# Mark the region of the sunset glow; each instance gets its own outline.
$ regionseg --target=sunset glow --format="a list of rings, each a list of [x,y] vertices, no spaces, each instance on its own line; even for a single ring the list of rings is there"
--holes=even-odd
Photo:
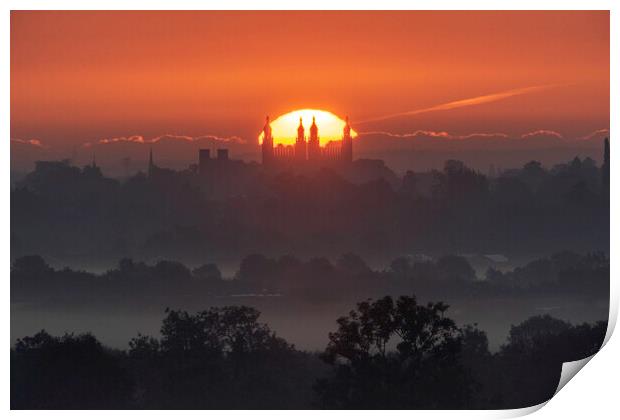
[[[301,118],[307,134],[314,117],[319,131],[320,146],[324,146],[331,141],[342,139],[343,130],[346,124],[345,120],[328,111],[313,109],[300,109],[282,115],[278,117],[271,122],[272,131],[274,139],[274,144],[293,145],[296,139],[297,129]],[[354,139],[357,135],[357,133],[352,129],[351,134]],[[259,137],[259,143],[262,144],[263,133]]]
[[[598,130],[609,129],[609,11],[25,11],[11,12],[10,138],[26,141],[36,138],[53,156],[67,156],[84,146],[104,139],[130,137],[157,138],[170,133],[188,137],[241,138],[246,144],[255,146],[266,115],[270,115],[277,145],[293,143],[301,111],[305,128],[309,128],[312,117],[305,108],[315,108],[321,144],[340,137],[344,118],[348,114],[357,133],[380,132],[400,136],[419,131],[450,133],[455,136],[501,133],[514,138],[541,130],[552,130],[573,141]],[[390,138],[375,136],[373,149],[392,147]],[[443,144],[433,140],[424,145],[437,151]],[[116,161],[128,153],[119,151]],[[505,141],[497,145],[506,150]]]

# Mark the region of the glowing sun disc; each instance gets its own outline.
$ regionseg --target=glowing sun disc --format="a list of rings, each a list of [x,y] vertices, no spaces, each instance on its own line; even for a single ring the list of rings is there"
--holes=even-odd
[[[318,129],[318,133],[321,147],[332,141],[338,141],[342,139],[343,134],[343,130],[346,124],[345,120],[328,111],[313,109],[300,109],[282,115],[271,121],[272,135],[274,139],[274,145],[292,145],[296,142],[297,130],[301,116],[305,131],[305,136],[309,137],[309,129],[312,123],[312,119],[314,116]],[[353,130],[351,130],[351,135],[354,139],[358,134]],[[262,131],[259,137],[259,144],[262,144],[263,136]]]

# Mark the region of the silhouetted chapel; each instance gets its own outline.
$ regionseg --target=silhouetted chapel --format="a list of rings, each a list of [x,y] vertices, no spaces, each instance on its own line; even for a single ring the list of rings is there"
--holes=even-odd
[[[320,146],[319,129],[313,116],[312,124],[309,129],[309,137],[306,137],[303,122],[301,118],[297,130],[297,137],[294,145],[284,145],[280,144],[274,147],[274,141],[269,116],[267,116],[263,131],[262,156],[262,161],[264,165],[270,165],[280,162],[311,162],[322,163],[335,162],[348,163],[352,162],[353,154],[351,130],[348,117],[346,117],[346,124],[343,130],[342,140],[338,141],[332,141],[324,146]]]

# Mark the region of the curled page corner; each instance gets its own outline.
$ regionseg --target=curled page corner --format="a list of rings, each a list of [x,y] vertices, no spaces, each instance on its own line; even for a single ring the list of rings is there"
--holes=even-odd
[[[602,345],[600,351],[607,343],[611,337],[615,329],[618,317],[618,313],[619,303],[618,299],[617,294],[614,294],[612,289],[611,293],[609,308],[609,312],[607,328],[606,334]]]
[[[583,359],[563,363],[560,380],[552,398],[539,404],[518,409],[509,410],[505,410],[505,417],[501,418],[510,418],[526,416],[539,410],[545,406],[576,374],[594,357],[595,354]]]
[[[617,305],[613,305],[613,300],[610,309],[610,313],[608,318],[608,322],[606,334],[600,349],[592,355],[583,359],[563,363],[562,367],[561,376],[557,387],[554,396],[589,362],[607,343],[611,337],[615,328],[618,314]]]
[[[586,358],[574,361],[568,362],[563,363],[562,367],[561,376],[558,385],[554,394],[554,396],[584,367],[594,356],[596,353]]]
[[[515,409],[502,410],[498,412],[493,412],[494,415],[498,415],[494,418],[500,418],[504,419],[522,417],[529,415],[539,410],[545,406],[549,401],[545,401],[543,402],[532,406]]]

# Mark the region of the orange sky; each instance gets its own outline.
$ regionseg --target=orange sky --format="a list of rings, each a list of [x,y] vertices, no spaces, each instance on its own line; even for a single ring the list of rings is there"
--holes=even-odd
[[[502,132],[516,135],[539,129],[555,130],[576,137],[609,126],[609,12],[148,12],[11,12],[11,138],[38,139],[49,145],[79,144],[103,138],[133,135],[154,136],[165,134],[239,136],[255,142],[266,113],[275,116],[297,108],[323,108],[341,116],[350,115],[357,132],[382,130],[401,134],[418,130],[439,130],[462,134],[474,132]],[[443,104],[524,89],[523,93],[446,109]]]

